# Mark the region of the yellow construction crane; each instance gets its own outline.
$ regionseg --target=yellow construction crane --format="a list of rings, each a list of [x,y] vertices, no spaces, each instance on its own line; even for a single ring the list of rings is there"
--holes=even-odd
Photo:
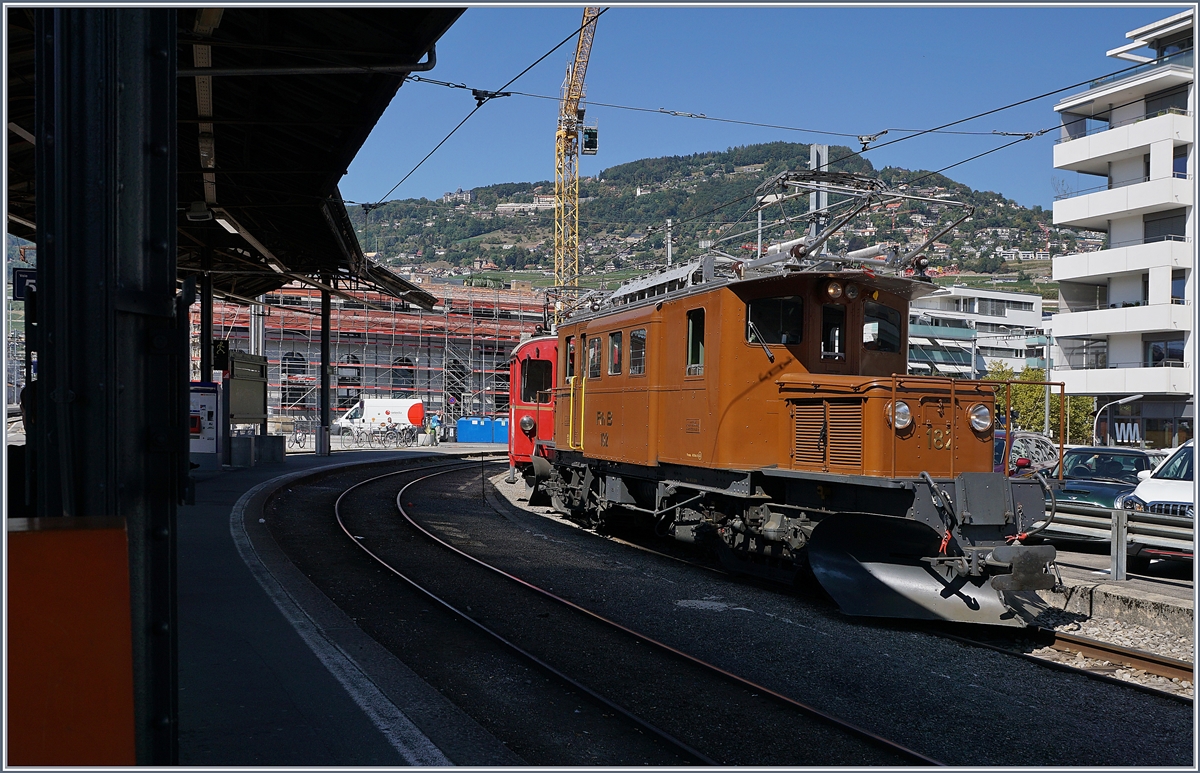
[[[581,128],[584,135],[583,154],[596,153],[596,128],[583,126],[583,111],[579,106],[584,93],[584,82],[597,19],[601,11],[598,7],[584,8],[583,19],[574,59],[568,67],[562,88],[556,140],[554,271],[560,299],[555,305],[554,322],[561,321],[564,309],[563,300],[572,288],[578,287],[579,264],[579,220],[578,215],[579,193],[578,162]]]

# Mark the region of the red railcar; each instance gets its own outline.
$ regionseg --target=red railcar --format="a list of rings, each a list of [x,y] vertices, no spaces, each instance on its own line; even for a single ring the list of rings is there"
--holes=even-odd
[[[552,442],[554,434],[554,387],[557,377],[558,341],[556,336],[541,335],[524,341],[513,350],[510,362],[510,404],[509,441],[510,479],[519,472],[525,481],[528,495],[535,496],[533,467],[535,457],[545,460],[545,451],[539,452],[538,443]]]

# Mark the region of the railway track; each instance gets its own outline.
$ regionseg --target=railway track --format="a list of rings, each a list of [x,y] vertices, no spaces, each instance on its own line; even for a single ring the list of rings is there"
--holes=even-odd
[[[394,556],[372,548],[348,505],[357,489],[370,486],[391,474],[364,481],[343,492],[335,505],[336,518],[347,538],[382,566],[433,601],[507,649],[629,723],[674,751],[682,761],[694,764],[845,764],[856,761],[895,765],[940,765],[938,761],[716,666],[598,614],[469,554],[423,525],[412,504],[403,502],[417,487],[437,477],[465,469],[457,466],[424,475],[406,484],[396,495],[396,509],[411,527],[461,561],[465,561],[515,590],[498,594],[505,602],[502,612],[471,612],[471,606],[455,599],[455,589],[438,591],[430,587],[429,567],[398,566]],[[673,708],[653,706],[629,690],[658,677],[693,690],[693,697],[675,694],[664,700],[649,701],[680,706],[695,702],[694,695],[705,695],[705,705],[694,707],[702,715],[725,715],[726,721],[743,726],[724,730],[735,736],[754,733],[754,727],[787,727],[784,736],[827,736],[828,743],[792,749],[783,759],[773,759],[774,752],[756,760],[725,756],[706,739],[700,728],[680,718]],[[620,655],[609,660],[632,673],[645,674],[635,680],[603,678],[607,668],[585,668],[582,676],[574,676],[576,670],[554,664],[565,662],[581,665],[548,647],[534,653],[529,638],[498,622],[498,613],[510,619],[531,616],[555,618],[550,627],[583,632],[587,641],[607,643],[601,648]],[[474,581],[471,599],[480,606],[480,583]],[[738,717],[727,711],[730,700],[739,703]],[[558,614],[529,610],[546,610],[546,601],[558,609]],[[442,564],[437,572],[462,572]]]
[[[1076,635],[1041,628],[1040,636],[1051,639],[1049,646],[1057,651],[1077,653],[1095,660],[1122,665],[1168,679],[1176,679],[1193,683],[1193,663],[1173,658]]]
[[[1045,672],[1043,665],[1008,665],[1011,654],[981,653],[931,636],[913,624],[867,624],[842,616],[821,600],[776,592],[639,551],[502,501],[475,460],[466,471],[435,476],[409,489],[399,503],[423,527],[457,548],[524,580],[777,693],[789,696],[931,758],[956,765],[1027,764],[1074,765],[1181,764],[1191,760],[1190,707],[1150,694]],[[350,471],[281,493],[266,514],[266,529],[298,568],[367,633],[531,765],[705,764],[581,689],[594,691],[709,759],[731,765],[883,764],[880,749],[775,702],[762,691],[697,674],[635,636],[580,622],[585,616],[453,553],[398,516],[396,495],[405,484],[432,471],[412,469],[358,487],[341,502],[345,532],[331,516],[335,501],[372,471]],[[580,684],[575,687],[489,636],[466,616],[486,626]],[[443,607],[374,561],[364,547],[451,604]],[[995,732],[964,745],[984,715]],[[1109,707],[1100,719],[1088,713],[1097,704]],[[1113,734],[1094,732],[1111,723]]]
[[[1001,652],[1027,657],[1030,661],[1069,671],[1167,695],[1191,703],[1191,698],[1177,692],[1114,677],[1109,672],[1116,666],[1124,666],[1134,671],[1194,685],[1193,666],[1190,662],[1048,628],[1032,628],[1022,631],[998,632],[995,638],[937,630],[933,632],[964,642],[990,647]],[[628,536],[607,535],[608,539],[631,548],[688,564],[699,569],[724,575],[732,580],[742,581],[761,586],[778,587],[750,578],[740,577],[710,563],[682,556],[690,548],[669,543],[676,551],[667,553],[655,547],[654,543]],[[1062,653],[1078,654],[1086,658],[1087,665],[1078,665],[1019,650],[1010,644],[1013,640],[1032,638],[1042,647]],[[954,631],[961,631],[962,627],[953,625]]]

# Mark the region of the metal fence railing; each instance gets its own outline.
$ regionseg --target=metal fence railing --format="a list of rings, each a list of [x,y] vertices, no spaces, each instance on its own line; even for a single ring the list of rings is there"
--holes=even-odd
[[[1127,546],[1137,544],[1147,547],[1192,554],[1194,547],[1194,523],[1191,518],[1098,507],[1059,501],[1051,524],[1042,532],[1041,536],[1079,539],[1108,540],[1111,546],[1112,565],[1110,577],[1115,580],[1126,580]],[[1033,528],[1038,528],[1045,521],[1038,521]]]

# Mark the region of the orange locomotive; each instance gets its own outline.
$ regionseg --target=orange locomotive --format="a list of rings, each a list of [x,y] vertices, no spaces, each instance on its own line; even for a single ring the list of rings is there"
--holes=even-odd
[[[908,303],[936,289],[926,278],[895,275],[859,268],[824,255],[806,261],[803,248],[786,265],[763,272],[748,262],[718,277],[718,255],[628,285],[557,327],[557,346],[545,337],[522,345],[558,358],[553,367],[553,441],[545,440],[543,411],[526,434],[529,473],[563,513],[597,528],[616,517],[652,518],[658,533],[713,546],[727,566],[787,582],[806,564],[846,613],[1023,625],[1019,591],[1053,587],[1054,547],[1019,544],[1035,522],[1045,518],[1045,480],[1009,480],[993,471],[994,386],[971,381],[906,375]],[[522,429],[524,406],[514,405],[513,456]]]

